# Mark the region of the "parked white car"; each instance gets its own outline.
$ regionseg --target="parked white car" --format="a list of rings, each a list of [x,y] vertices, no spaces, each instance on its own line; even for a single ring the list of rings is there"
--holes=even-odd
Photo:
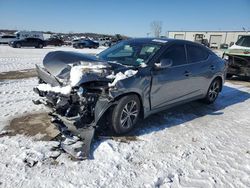
[[[7,44],[12,41],[16,39],[16,36],[14,35],[4,35],[0,36],[0,44]]]
[[[18,39],[33,38],[38,38],[42,40],[44,40],[44,34],[42,32],[32,31],[19,31],[15,33],[15,34]]]

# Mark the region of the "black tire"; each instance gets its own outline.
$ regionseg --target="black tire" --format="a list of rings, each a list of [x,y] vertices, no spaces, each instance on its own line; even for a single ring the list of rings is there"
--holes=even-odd
[[[20,43],[16,43],[15,47],[17,48],[21,48],[21,44]]]
[[[215,78],[217,79],[214,79],[210,85],[205,98],[204,97],[203,102],[207,103],[205,104],[210,104],[214,103],[218,96],[220,91],[221,91],[222,84],[220,80],[221,79]]]
[[[39,48],[43,48],[44,46],[42,43],[38,44],[37,48],[38,47]]]
[[[84,47],[81,43],[79,46],[80,49],[84,48]]]
[[[112,112],[111,113],[111,128],[115,133],[119,135],[128,133],[130,131],[134,128],[139,118],[141,105],[140,102],[140,101],[137,95],[129,95],[122,97],[118,102],[118,104],[114,107]]]

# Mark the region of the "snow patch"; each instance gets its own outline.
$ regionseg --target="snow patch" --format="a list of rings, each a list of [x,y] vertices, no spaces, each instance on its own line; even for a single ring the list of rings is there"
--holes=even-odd
[[[70,94],[72,88],[70,87],[72,86],[67,85],[69,86],[59,87],[60,86],[52,87],[51,85],[47,84],[40,84],[37,86],[37,90],[38,89],[41,91],[51,91],[56,93],[60,93],[66,95]]]
[[[154,39],[151,41],[162,43],[167,43],[169,41],[158,39]]]
[[[81,79],[83,75],[83,71],[89,69],[94,72],[102,73],[101,72],[103,71],[101,70],[105,68],[108,67],[102,64],[98,64],[88,63],[87,65],[85,61],[84,63],[86,64],[82,65],[74,66],[71,68],[70,77],[71,86],[75,86]]]
[[[124,72],[125,73],[120,72],[116,74],[114,78],[115,78],[113,82],[111,83],[109,83],[109,87],[114,87],[118,81],[134,76],[138,71],[136,70],[132,70],[130,69]],[[110,74],[109,77],[112,77]]]
[[[142,63],[141,62],[140,67],[145,68],[143,67],[147,67],[147,64],[146,63]]]

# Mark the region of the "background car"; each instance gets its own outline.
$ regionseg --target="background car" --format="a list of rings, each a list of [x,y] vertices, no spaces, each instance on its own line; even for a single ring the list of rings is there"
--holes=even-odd
[[[220,45],[220,49],[228,49],[228,44],[223,43],[223,44]]]
[[[46,40],[46,45],[59,46],[60,46],[64,45],[64,41],[58,38],[50,38]]]
[[[245,35],[247,36],[242,36],[238,41],[227,50],[224,52],[223,57],[228,63],[227,78],[230,78],[235,75],[238,76],[250,77],[250,35]]]
[[[10,46],[15,48],[28,47],[43,48],[45,45],[46,47],[46,42],[43,40],[36,38],[26,38],[24,39],[20,39],[12,41],[9,44]]]
[[[85,40],[80,40],[74,43],[73,42],[73,47],[76,48],[95,48],[95,49],[99,47],[99,43],[93,41],[89,39],[83,39]]]
[[[218,49],[218,44],[216,43],[211,43],[210,46],[210,48]]]

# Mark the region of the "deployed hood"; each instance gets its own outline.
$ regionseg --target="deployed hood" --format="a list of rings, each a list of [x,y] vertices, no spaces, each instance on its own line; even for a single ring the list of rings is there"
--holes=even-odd
[[[87,62],[97,64],[95,63],[106,65],[104,66],[108,66],[107,62],[101,62],[94,56],[80,53],[72,52],[58,51],[54,51],[56,52],[49,52],[45,57],[43,61],[43,64],[47,71],[51,73],[52,75],[57,76],[65,69],[68,68],[70,69],[71,66],[78,64],[80,64],[80,62]]]
[[[224,52],[226,53],[224,54],[230,55],[245,56],[246,56],[250,57],[250,48],[246,48],[244,47],[242,48],[230,48]]]
[[[43,61],[44,69],[57,80],[61,82],[61,85],[67,85],[76,86],[83,83],[94,81],[109,81],[115,78],[111,76],[119,72],[124,72],[129,69],[126,66],[115,63],[104,61],[99,59],[95,56],[80,53],[72,52],[58,51],[54,51],[56,52],[51,52],[46,55]],[[41,79],[41,75],[39,73],[40,77]]]
[[[246,50],[244,49],[249,50],[250,50],[250,47],[240,46],[235,44],[230,47],[228,48],[231,49],[239,49]]]

